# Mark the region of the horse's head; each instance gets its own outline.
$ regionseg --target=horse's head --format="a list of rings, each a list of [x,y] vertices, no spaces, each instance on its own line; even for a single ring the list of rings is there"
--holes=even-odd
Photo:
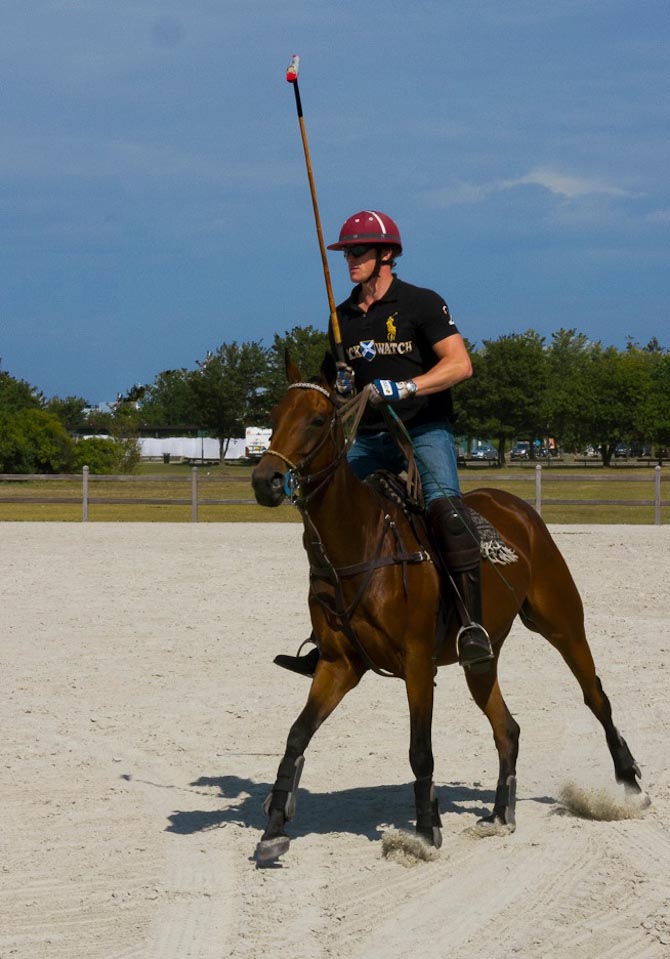
[[[271,413],[273,431],[271,444],[252,474],[252,484],[258,504],[277,507],[288,493],[287,482],[301,486],[304,493],[311,482],[327,477],[330,465],[335,463],[343,442],[332,391],[336,370],[332,357],[326,353],[319,376],[308,382],[304,381],[299,368],[286,353],[286,372],[289,385],[287,392]]]

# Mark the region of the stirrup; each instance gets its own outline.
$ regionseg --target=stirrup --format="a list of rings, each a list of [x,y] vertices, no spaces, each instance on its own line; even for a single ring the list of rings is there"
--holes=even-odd
[[[310,640],[306,640],[300,646],[297,655],[293,656],[282,654],[277,655],[272,661],[277,665],[290,671],[309,677],[313,677],[320,657],[319,650],[316,646],[306,654],[300,655],[300,651]]]
[[[474,668],[474,672],[481,672],[487,669],[494,656],[489,635],[482,625],[475,623],[471,623],[460,628],[457,635],[456,644],[460,665],[466,668]]]

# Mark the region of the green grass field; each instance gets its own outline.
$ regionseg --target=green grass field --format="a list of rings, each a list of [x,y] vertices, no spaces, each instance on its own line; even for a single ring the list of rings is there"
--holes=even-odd
[[[554,468],[542,470],[542,516],[549,523],[614,523],[653,524],[654,505],[635,505],[634,501],[654,499],[654,471],[648,467],[604,469],[597,467]],[[138,474],[121,480],[91,476],[89,480],[89,522],[192,522],[192,469],[188,464],[143,464]],[[198,470],[198,522],[298,522],[298,511],[288,505],[269,510],[254,503],[250,483],[251,467],[245,465],[202,466]],[[0,521],[55,521],[78,522],[82,521],[82,479],[77,477],[59,480],[0,481]],[[483,467],[465,467],[460,474],[463,491],[486,486],[504,489],[535,503],[535,470],[527,465],[500,470]],[[661,523],[670,523],[670,467],[663,466]],[[624,500],[616,505],[572,505],[547,503],[551,499],[574,500]],[[25,502],[28,498],[51,500],[47,502]],[[232,500],[227,505],[211,501]]]

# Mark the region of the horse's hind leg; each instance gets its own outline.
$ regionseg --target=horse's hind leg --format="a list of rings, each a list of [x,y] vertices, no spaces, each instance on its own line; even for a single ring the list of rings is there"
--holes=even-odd
[[[510,713],[504,700],[497,679],[497,658],[495,666],[483,674],[474,674],[470,671],[465,671],[466,678],[471,695],[490,722],[499,759],[499,770],[494,807],[491,813],[479,821],[483,823],[499,824],[508,827],[512,832],[515,828],[516,782],[516,764],[518,755],[520,728]]]
[[[304,762],[304,753],[313,735],[346,694],[357,685],[361,675],[348,663],[342,660],[331,662],[320,660],[308,697],[307,703],[290,729],[285,752],[278,769],[276,781],[264,807],[268,818],[268,824],[256,849],[256,858],[260,863],[275,860],[289,849],[290,840],[284,829],[285,825],[295,814],[298,785]]]
[[[643,792],[639,785],[640,769],[628,746],[613,722],[611,705],[597,674],[592,654],[585,634],[582,602],[573,580],[559,553],[558,559],[550,579],[551,586],[538,589],[532,586],[520,613],[521,619],[528,628],[543,635],[559,652],[577,680],[582,690],[584,701],[604,729],[607,743],[614,765],[616,780],[624,785],[627,791],[638,794]]]

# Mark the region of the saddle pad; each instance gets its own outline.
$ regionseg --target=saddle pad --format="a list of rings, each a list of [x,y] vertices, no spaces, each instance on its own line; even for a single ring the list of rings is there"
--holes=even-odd
[[[497,565],[507,565],[518,561],[518,556],[505,542],[498,531],[480,514],[473,509],[468,509],[471,518],[478,531],[480,538],[480,551],[482,557]]]

